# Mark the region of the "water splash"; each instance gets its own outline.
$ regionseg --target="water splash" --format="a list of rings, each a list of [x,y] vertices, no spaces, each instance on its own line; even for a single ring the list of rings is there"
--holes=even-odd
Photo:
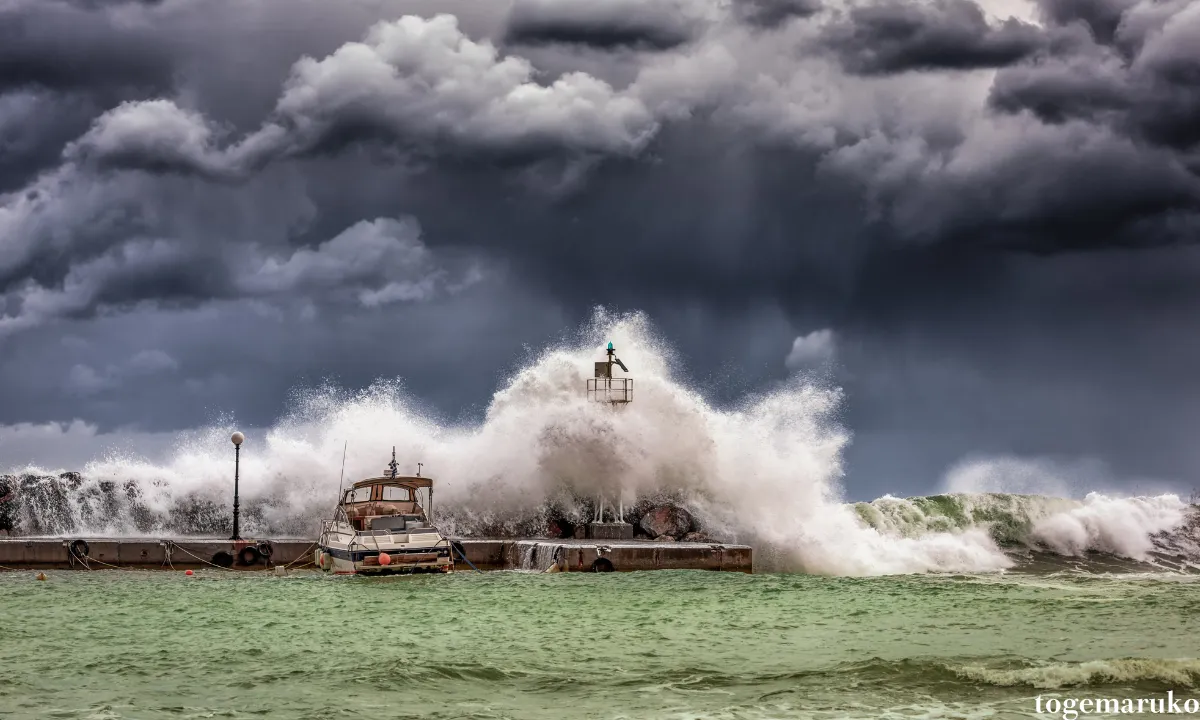
[[[349,440],[346,479],[378,475],[394,444],[401,467],[415,469],[419,461],[437,481],[434,509],[437,521],[451,534],[540,534],[552,515],[577,523],[591,519],[597,497],[630,509],[652,498],[670,498],[688,507],[711,537],[755,545],[757,568],[859,575],[936,571],[971,572],[1000,570],[1012,565],[987,523],[925,522],[918,532],[889,515],[888,500],[876,501],[877,516],[841,501],[842,453],[851,436],[834,418],[842,398],[840,390],[798,376],[731,409],[718,409],[676,378],[674,353],[653,333],[644,314],[610,315],[600,310],[576,338],[535,357],[494,394],[481,424],[441,425],[420,409],[397,382],[380,382],[357,393],[326,386],[297,394],[291,412],[262,434],[249,434],[242,455],[243,533],[312,535],[336,498],[343,443]],[[118,454],[88,463],[82,474],[51,478],[9,478],[19,487],[16,525],[21,532],[130,534],[225,532],[231,494],[229,422],[183,439],[169,461],[157,464]],[[585,384],[607,341],[613,341],[637,382],[637,401],[619,410],[586,400]],[[1045,526],[1043,533],[1049,546],[1071,552],[1103,540],[1114,550],[1138,549],[1103,532],[1104,518],[1087,514]],[[1171,517],[1162,513],[1151,525],[1164,528]]]
[[[900,537],[919,537],[940,533],[988,532],[994,542],[1003,547],[1022,546],[1066,556],[1082,556],[1092,551],[1148,562],[1163,554],[1195,561],[1200,560],[1200,517],[1195,509],[1173,494],[1126,498],[1091,492],[1082,500],[1027,494],[989,493],[953,493],[903,499],[886,496],[870,503],[857,503],[855,509],[863,522],[885,534]]]

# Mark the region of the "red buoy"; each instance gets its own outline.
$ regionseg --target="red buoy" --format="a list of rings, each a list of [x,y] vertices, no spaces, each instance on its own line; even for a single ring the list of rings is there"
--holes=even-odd
[[[193,570],[189,570],[191,569],[185,571],[185,575],[190,576],[191,576],[194,574]]]
[[[385,566],[390,564],[391,560],[390,556],[386,553],[380,553],[378,559],[380,565]]]

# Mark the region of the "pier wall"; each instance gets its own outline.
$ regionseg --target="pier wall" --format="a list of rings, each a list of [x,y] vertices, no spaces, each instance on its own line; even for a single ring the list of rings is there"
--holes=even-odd
[[[304,564],[306,551],[312,547],[314,541],[305,539],[273,539],[268,541],[271,549],[270,558],[262,557],[248,566],[238,562],[238,554],[247,546],[259,547],[259,541],[236,541],[198,538],[155,539],[151,538],[119,539],[69,537],[65,538],[14,538],[0,539],[0,567],[101,569],[114,567],[149,569],[194,569],[213,565],[220,552],[229,554],[232,568],[263,569],[271,565]],[[86,553],[72,553],[72,544],[79,540],[86,542]]]
[[[669,543],[631,540],[610,541],[521,539],[462,539],[454,541],[470,562],[481,570],[550,570],[553,565],[560,571],[570,572],[613,571],[618,572],[675,569],[729,571],[750,573],[753,569],[753,552],[749,546],[711,543]],[[456,555],[456,561],[460,566],[464,564]]]
[[[285,565],[300,567],[310,564],[314,540],[289,538],[235,542],[225,539],[187,538],[68,538],[0,538],[0,569],[37,568],[45,569],[62,568],[94,569],[119,568],[158,569],[195,569],[217,565],[249,570]],[[458,570],[470,570],[470,564],[482,571],[519,570],[563,572],[632,571],[678,569],[753,572],[752,549],[748,546],[711,543],[671,543],[631,540],[467,539],[453,539],[458,551],[470,562],[469,566],[457,552],[454,557]],[[245,547],[260,547],[264,542],[270,544],[270,557],[261,557],[251,564],[243,564],[239,555]],[[72,552],[72,544],[82,540],[86,545],[86,552]]]

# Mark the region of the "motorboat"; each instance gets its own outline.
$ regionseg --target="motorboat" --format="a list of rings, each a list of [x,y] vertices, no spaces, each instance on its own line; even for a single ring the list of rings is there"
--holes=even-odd
[[[336,574],[388,574],[430,572],[449,573],[454,567],[451,544],[432,523],[425,507],[432,507],[433,480],[422,476],[420,464],[416,476],[399,476],[394,447],[386,475],[360,480],[342,494],[331,520],[323,522],[314,561],[322,570]]]

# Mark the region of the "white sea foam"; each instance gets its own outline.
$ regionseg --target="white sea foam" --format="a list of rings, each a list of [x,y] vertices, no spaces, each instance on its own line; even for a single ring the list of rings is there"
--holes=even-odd
[[[1080,555],[1090,550],[1141,560],[1149,559],[1150,553],[1160,547],[1153,542],[1154,536],[1174,530],[1182,525],[1186,516],[1187,505],[1175,495],[1164,495],[1153,497],[1117,498],[1091,492],[1080,506],[1039,519],[1033,526],[1031,537],[1058,553],[1066,555]]]
[[[925,523],[917,533],[896,523],[874,522],[841,498],[842,453],[851,436],[835,420],[842,392],[799,376],[732,409],[718,409],[674,377],[672,352],[652,332],[642,314],[613,317],[599,312],[576,342],[545,351],[516,373],[493,397],[481,424],[442,425],[421,412],[397,384],[382,382],[356,394],[325,388],[300,394],[291,413],[265,432],[248,432],[240,463],[246,531],[310,534],[335,501],[344,442],[350,443],[344,467],[347,481],[382,473],[394,444],[402,471],[415,472],[418,462],[438,481],[434,508],[450,532],[467,533],[518,521],[551,504],[579,513],[578,498],[602,496],[627,505],[647,496],[670,495],[686,503],[712,536],[756,545],[756,567],[858,575],[935,571],[987,572],[1013,564],[997,545],[987,522]],[[183,438],[169,461],[157,463],[116,455],[89,462],[70,491],[22,500],[25,525],[45,532],[88,531],[125,534],[190,529],[226,516],[232,489],[230,423]],[[1145,509],[1135,520],[1121,515],[1119,500],[1101,508],[1099,499],[1040,520],[1035,535],[1062,553],[1091,548],[1136,555],[1147,547],[1137,535],[1164,529],[1182,517],[1177,497],[1174,506],[1164,499],[1145,499],[1131,506]],[[635,378],[636,400],[620,410],[588,401],[583,388],[610,339]]]
[[[1178,688],[1193,688],[1200,680],[1200,661],[1189,659],[1124,658],[1073,663],[1054,663],[1016,669],[996,669],[979,666],[968,666],[952,669],[959,677],[1000,687],[1027,686],[1042,689],[1112,684],[1129,684],[1148,681],[1156,681]]]

